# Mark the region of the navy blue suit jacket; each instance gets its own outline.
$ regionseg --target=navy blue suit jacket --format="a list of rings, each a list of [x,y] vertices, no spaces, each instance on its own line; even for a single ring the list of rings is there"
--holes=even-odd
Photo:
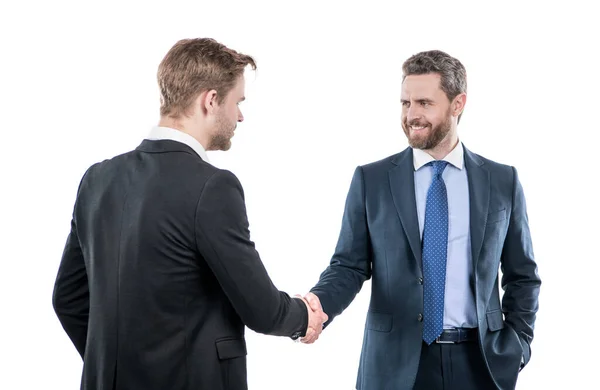
[[[421,246],[415,197],[413,155],[412,149],[408,148],[401,153],[356,169],[347,198],[339,240],[330,264],[311,291],[319,297],[329,320],[326,326],[351,303],[365,280],[372,278],[371,299],[367,316],[356,388],[371,390],[395,390],[412,389],[417,374],[422,340],[423,287],[422,283]],[[470,202],[470,231],[474,274],[471,280],[475,295],[480,343],[486,364],[499,389],[514,389],[522,360],[528,363],[541,283],[533,254],[524,194],[515,169],[486,159],[464,148],[468,179]],[[501,302],[499,293],[499,281],[505,292]],[[499,268],[503,277],[499,280]]]

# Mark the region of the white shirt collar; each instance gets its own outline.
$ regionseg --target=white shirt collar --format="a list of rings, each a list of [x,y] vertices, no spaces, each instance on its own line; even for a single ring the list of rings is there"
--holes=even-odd
[[[167,127],[156,126],[151,129],[149,134],[145,139],[154,140],[164,140],[164,139],[176,141],[185,144],[194,150],[202,159],[204,161],[208,163],[209,162],[208,157],[206,151],[202,145],[195,138],[190,135],[179,130]]]
[[[447,155],[441,160],[443,160],[448,162],[457,168],[462,170],[464,163],[464,152],[462,142],[459,141],[453,150]],[[413,148],[413,162],[415,171],[419,170],[423,166],[428,163],[436,160],[431,155],[420,149]]]

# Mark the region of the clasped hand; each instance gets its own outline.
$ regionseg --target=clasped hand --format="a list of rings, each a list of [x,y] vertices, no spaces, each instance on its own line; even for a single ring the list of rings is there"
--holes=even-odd
[[[318,339],[323,329],[323,324],[328,320],[328,316],[324,312],[319,299],[314,293],[308,293],[303,297],[297,295],[295,296],[303,300],[307,307],[309,317],[307,330],[305,336],[300,339],[301,342],[307,344],[312,344]]]

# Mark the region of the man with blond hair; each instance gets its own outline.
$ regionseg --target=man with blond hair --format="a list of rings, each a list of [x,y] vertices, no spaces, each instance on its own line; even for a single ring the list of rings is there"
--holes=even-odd
[[[208,160],[206,150],[228,150],[237,125],[243,118],[238,104],[245,99],[243,72],[247,66],[257,69],[253,58],[230,49],[212,39],[183,39],[172,47],[159,66],[158,79],[161,95],[160,122],[135,150],[91,166],[83,176],[78,190],[69,234],[54,287],[53,304],[59,320],[84,361],[81,389],[91,390],[112,389],[174,390],[178,389],[247,390],[245,325],[259,333],[296,338],[307,335],[318,336],[327,317],[322,311],[312,312],[306,303],[277,290],[268,275],[251,240],[241,184],[231,172],[213,167]]]

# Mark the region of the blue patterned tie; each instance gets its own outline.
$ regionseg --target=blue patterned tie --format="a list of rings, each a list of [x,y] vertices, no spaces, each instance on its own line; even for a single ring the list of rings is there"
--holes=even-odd
[[[443,325],[445,285],[448,236],[448,204],[446,187],[442,178],[442,174],[448,163],[444,161],[433,161],[431,164],[433,168],[433,178],[427,194],[424,229],[423,234],[423,246],[422,257],[424,280],[424,317],[423,340],[429,345],[442,333]]]

